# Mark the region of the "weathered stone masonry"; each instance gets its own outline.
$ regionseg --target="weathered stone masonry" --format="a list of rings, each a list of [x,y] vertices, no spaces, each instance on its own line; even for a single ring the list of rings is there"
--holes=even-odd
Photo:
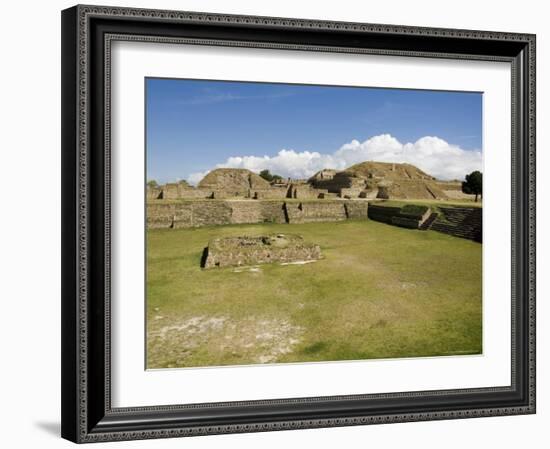
[[[277,262],[284,263],[314,261],[321,258],[321,250],[319,245],[305,242],[301,236],[292,234],[273,234],[261,236],[247,236],[218,238],[211,240],[203,255],[204,263],[204,268],[235,266],[235,267]]]
[[[289,198],[302,200],[311,199],[332,199],[337,197],[344,199],[437,199],[444,200],[449,198],[460,199],[468,196],[461,192],[460,182],[452,181],[439,181],[411,164],[401,164],[368,161],[354,165],[343,171],[327,169],[318,172],[308,179],[281,179],[269,182],[247,169],[218,168],[211,171],[194,187],[183,181],[161,185],[147,184],[147,200],[222,199],[282,199]]]
[[[184,181],[157,186],[153,181],[147,184],[147,228],[187,228],[216,225],[270,223],[292,223],[331,222],[352,219],[371,219],[402,227],[425,230],[430,229],[481,242],[482,238],[482,211],[475,208],[439,207],[436,213],[426,206],[412,204],[401,207],[389,207],[382,204],[369,204],[370,200],[396,198],[412,200],[462,198],[461,185],[459,181],[440,181],[409,164],[387,163],[368,161],[354,165],[343,171],[328,169],[320,171],[307,180],[280,180],[269,182],[247,169],[218,168],[209,172],[195,188]]]
[[[430,213],[429,217],[427,212],[411,226],[411,221],[409,217],[403,219],[402,207],[395,207],[370,204],[368,211],[368,217],[373,220],[402,227],[410,227],[416,229],[429,229],[454,236],[471,240],[482,243],[482,208],[476,207],[438,207],[440,213],[434,212]],[[427,226],[421,226],[424,222]]]
[[[299,202],[268,200],[180,200],[178,201],[151,201],[147,203],[147,226],[152,229],[167,228],[184,228],[214,225],[268,223],[300,223],[340,221],[350,219],[366,219],[368,212],[368,202],[363,200],[326,200]]]
[[[217,225],[268,223],[288,223],[295,224],[317,222],[331,222],[352,219],[370,219],[388,224],[417,229],[429,229],[480,242],[482,241],[482,209],[474,207],[438,207],[443,216],[428,211],[420,217],[403,216],[402,207],[395,207],[372,204],[364,200],[328,200],[306,201],[250,200],[210,200],[148,201],[147,206],[147,227],[151,229],[174,228],[186,228]]]

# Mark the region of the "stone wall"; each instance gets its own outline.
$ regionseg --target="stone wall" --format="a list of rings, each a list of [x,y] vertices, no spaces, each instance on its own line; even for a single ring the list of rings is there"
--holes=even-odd
[[[284,202],[278,201],[258,201],[254,200],[228,201],[204,200],[186,201],[169,202],[157,201],[147,203],[147,227],[152,228],[184,228],[214,225],[260,223],[266,222],[273,223],[286,223],[286,215],[284,209]]]
[[[175,204],[166,202],[156,201],[158,202],[147,202],[146,209],[146,217],[147,227],[153,229],[172,227],[177,208]]]
[[[414,199],[418,200],[427,199],[431,200],[436,199],[446,199],[447,195],[443,192],[435,182],[428,181],[408,180],[400,180],[398,181],[385,181],[379,185],[379,190],[377,197],[381,199]]]
[[[152,201],[147,203],[147,228],[183,228],[216,225],[266,223],[302,223],[339,221],[349,219],[366,219],[368,212],[368,202],[360,200],[343,201],[339,200],[325,200],[301,202],[294,202],[271,200],[181,200],[177,201]]]
[[[298,223],[321,222],[346,220],[347,218],[344,201],[321,200],[317,202],[286,203],[285,206],[287,214],[288,223]]]
[[[474,207],[440,207],[443,216],[438,218],[432,225],[430,229],[458,237],[469,239],[481,243],[482,241],[482,208]]]
[[[347,201],[344,203],[345,207],[346,215],[348,219],[364,219],[368,218],[369,202],[365,201],[357,200],[359,201]]]
[[[262,210],[262,222],[269,223],[287,223],[287,219],[285,207],[285,203],[278,201],[259,201],[260,206]]]
[[[196,189],[193,188],[189,189],[180,189],[179,196],[180,194],[179,198],[196,199],[201,199],[212,198],[213,196],[213,192],[205,189]]]
[[[378,196],[379,191],[378,187],[373,187],[375,188],[368,188],[364,190],[362,190],[359,194],[359,198],[368,199],[376,199]]]
[[[382,206],[370,204],[368,210],[368,218],[376,221],[383,222],[388,224],[392,224],[392,219],[394,216],[398,216],[401,209],[400,207],[396,207]]]
[[[340,191],[340,196],[343,198],[359,198],[361,193],[365,190],[364,187],[352,187],[350,188],[342,188]]]
[[[436,218],[436,213],[431,214],[429,210],[420,217],[411,217],[402,212],[402,208],[378,205],[362,200],[335,200],[326,199],[315,201],[243,200],[210,200],[148,201],[147,206],[147,227],[152,229],[165,228],[184,228],[217,225],[267,223],[288,223],[297,224],[301,223],[341,221],[349,219],[369,219],[403,227],[429,229],[480,242],[482,238],[482,209],[475,207],[439,207],[442,215]],[[425,222],[430,225],[425,228],[420,226]],[[435,221],[430,220],[432,214]]]
[[[187,221],[174,221],[174,228],[183,227],[197,227],[211,225],[218,225],[231,224],[232,212],[229,202],[217,201],[210,201],[199,201],[191,202],[191,212],[192,210],[191,220]]]
[[[250,198],[259,199],[283,199],[287,197],[289,188],[286,186],[274,186],[268,189],[255,190],[251,190],[249,196]]]
[[[391,224],[395,226],[402,227],[410,229],[419,229],[421,224],[419,220],[407,217],[395,216],[393,216],[391,220]]]
[[[284,207],[284,203],[277,201],[230,201],[232,202],[227,202],[232,211],[230,219],[230,224],[264,223],[285,223],[286,221]]]
[[[412,217],[403,212],[402,208],[369,204],[368,210],[368,217],[373,220],[383,222],[389,224],[416,229],[428,229],[471,240],[482,243],[482,208],[474,207],[445,207],[439,206],[440,213],[433,212],[429,209],[419,217]]]
[[[424,229],[423,226],[432,215],[431,207],[410,204],[402,207],[392,207],[377,205],[372,205],[369,209],[369,218],[396,226],[412,229]]]
[[[212,194],[211,198],[220,200],[223,199],[232,199],[241,197],[242,198],[247,198],[248,196],[248,191],[246,192],[247,193],[222,190],[216,190],[212,192]]]
[[[310,184],[301,184],[299,185],[291,185],[290,190],[290,197],[296,199],[316,199],[325,194],[328,193],[328,190],[324,189],[313,188]]]
[[[228,206],[227,202],[206,200],[202,201],[198,201],[160,202],[149,202],[147,205],[147,224],[148,228],[183,228],[210,225],[231,224],[232,209]]]
[[[151,200],[155,200],[161,198],[162,193],[162,189],[158,187],[154,187],[147,185],[146,190],[146,197],[147,201]]]
[[[335,199],[340,198],[340,197],[338,193],[333,193],[329,192],[325,193],[326,192],[321,192],[319,195],[319,199]]]
[[[168,200],[172,199],[176,199],[180,198],[179,190],[178,185],[177,183],[166,183],[162,188],[162,199]]]
[[[185,198],[186,199],[190,199],[211,198],[213,194],[213,190],[193,188],[183,181],[179,183],[168,183],[154,189],[160,191],[160,194],[153,198],[147,198],[150,199],[156,199],[173,200]]]

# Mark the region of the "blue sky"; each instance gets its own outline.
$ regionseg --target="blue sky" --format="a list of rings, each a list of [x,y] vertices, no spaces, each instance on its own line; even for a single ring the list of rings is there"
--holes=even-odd
[[[164,182],[196,176],[218,166],[246,167],[256,171],[262,168],[281,171],[283,176],[307,174],[318,168],[333,163],[339,168],[364,157],[401,162],[419,162],[443,178],[457,176],[481,161],[482,135],[482,94],[478,93],[278,84],[147,78],[146,83],[147,178]],[[453,172],[444,167],[450,164],[455,165]],[[295,166],[304,165],[298,170],[289,165],[294,161]],[[442,148],[438,154],[434,155],[434,148]],[[373,142],[375,136],[387,136]],[[457,148],[461,151],[460,157],[453,151]],[[312,157],[310,153],[318,153],[319,157]],[[425,137],[440,139],[427,141]],[[447,162],[444,158],[453,155]]]

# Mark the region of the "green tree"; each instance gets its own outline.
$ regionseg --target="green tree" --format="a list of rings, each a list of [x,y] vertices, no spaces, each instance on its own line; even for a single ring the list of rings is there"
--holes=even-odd
[[[273,177],[268,169],[263,169],[265,170],[260,171],[259,176],[266,180],[266,181],[271,182],[273,178]]]
[[[147,183],[147,185],[151,188],[159,187],[158,186],[158,184],[156,180],[149,180]]]
[[[263,169],[265,170],[260,171],[259,176],[266,180],[266,181],[271,182],[280,180],[284,179],[279,175],[275,174],[271,174],[269,170],[267,169]]]
[[[474,171],[465,177],[465,181],[462,182],[462,192],[468,194],[474,194],[476,203],[478,199],[478,195],[482,195],[482,173],[479,171]]]

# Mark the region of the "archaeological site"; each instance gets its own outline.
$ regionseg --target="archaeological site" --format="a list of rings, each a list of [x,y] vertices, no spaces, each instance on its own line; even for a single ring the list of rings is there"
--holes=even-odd
[[[212,170],[199,182],[196,188],[184,181],[157,186],[147,186],[147,200],[204,199],[283,199],[289,198],[305,200],[314,199],[421,199],[436,200],[463,199],[469,197],[461,192],[461,183],[457,181],[439,181],[410,164],[374,162],[369,161],[354,165],[345,170],[340,171],[329,169],[321,170],[310,178],[301,180],[292,179],[269,182],[247,169],[221,168]]]
[[[161,185],[147,184],[147,227],[151,229],[169,228],[173,229],[220,225],[266,223],[289,224],[370,219],[397,226],[421,230],[430,229],[479,242],[482,240],[482,208],[454,203],[471,200],[473,196],[462,193],[460,181],[441,181],[410,164],[372,162],[358,163],[342,171],[327,169],[319,171],[310,178],[301,180],[293,179],[268,181],[247,169],[220,168],[212,170],[194,187],[184,181]]]
[[[146,369],[240,366],[474,355],[483,354],[483,269],[486,262],[483,229],[483,93],[416,89],[214,80],[149,78],[146,82],[145,183],[141,184],[140,216],[145,216]]]

